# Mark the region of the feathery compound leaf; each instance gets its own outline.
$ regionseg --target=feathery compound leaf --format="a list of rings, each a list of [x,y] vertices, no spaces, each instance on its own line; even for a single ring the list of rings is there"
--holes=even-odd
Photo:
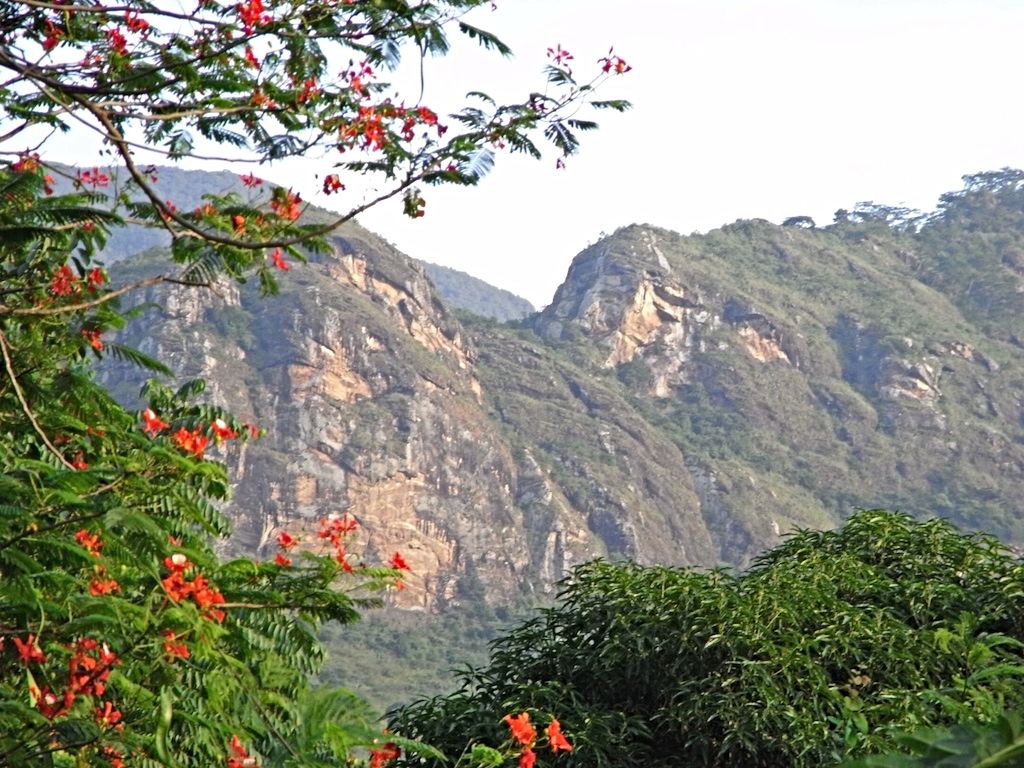
[[[460,170],[468,176],[472,177],[478,180],[482,178],[493,169],[495,159],[493,151],[487,148],[482,148],[473,153],[469,160]]]
[[[458,29],[472,39],[476,39],[483,48],[490,50],[495,50],[503,56],[508,57],[512,56],[512,50],[498,38],[493,34],[480,29],[460,21]]]
[[[544,134],[551,142],[567,156],[575,154],[579,146],[579,142],[566,125],[560,122],[553,122],[545,129]]]
[[[589,104],[596,109],[609,109],[618,112],[624,112],[632,108],[632,104],[628,101],[624,100],[605,100],[603,101],[590,101]]]
[[[575,81],[571,73],[566,69],[552,65],[547,65],[544,70],[547,81],[553,85],[562,86],[570,86],[575,85]]]
[[[114,359],[131,364],[143,369],[168,376],[173,376],[173,372],[166,365],[134,348],[115,342],[106,342],[104,346],[104,352]]]

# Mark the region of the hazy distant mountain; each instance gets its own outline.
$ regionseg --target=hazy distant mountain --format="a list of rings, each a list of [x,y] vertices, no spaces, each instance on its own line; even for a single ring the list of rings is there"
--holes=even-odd
[[[464,272],[440,265],[421,261],[426,273],[439,291],[442,297],[450,306],[502,321],[518,320],[536,312],[535,307],[528,301],[506,290],[491,285]]]

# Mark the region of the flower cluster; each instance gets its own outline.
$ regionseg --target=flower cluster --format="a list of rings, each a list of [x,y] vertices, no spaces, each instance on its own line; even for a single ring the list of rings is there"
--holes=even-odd
[[[202,459],[205,450],[209,443],[209,438],[204,434],[201,427],[197,427],[190,431],[181,426],[175,433],[171,434],[171,438],[182,450],[194,454],[197,458]]]
[[[94,167],[93,171],[85,170],[80,170],[77,175],[77,183],[81,185],[96,187],[108,187],[110,182],[110,178],[107,174],[101,173],[99,167]]]
[[[194,454],[197,458],[202,459],[210,440],[201,424],[190,430],[183,426],[168,436],[182,450]],[[162,420],[152,408],[147,408],[141,413],[144,424],[143,431],[152,437],[156,436],[161,432],[170,428],[170,424]],[[219,443],[227,439],[236,439],[240,434],[231,428],[223,419],[217,418],[210,422],[209,429],[213,431],[215,441]]]
[[[300,207],[302,200],[298,193],[293,193],[290,189],[286,190],[281,187],[277,187],[274,192],[274,195],[270,202],[270,206],[274,212],[283,218],[293,221],[297,220],[301,214],[302,210]]]
[[[607,56],[599,59],[598,63],[602,65],[602,72],[609,74],[622,74],[631,71],[632,67],[627,64],[621,57],[613,54],[613,49],[610,48]]]
[[[275,267],[283,271],[289,271],[290,268],[287,263],[283,260],[281,248],[277,247],[270,255]]]
[[[354,571],[353,567],[348,561],[348,555],[345,548],[346,538],[358,528],[358,522],[346,513],[342,517],[333,519],[321,518],[321,528],[317,535],[321,539],[328,541],[333,545],[335,550],[334,559],[347,574]]]
[[[257,26],[262,26],[271,23],[272,17],[264,11],[266,11],[263,0],[247,0],[247,2],[241,3],[236,6],[241,20],[243,24],[243,29],[246,34],[251,34]]]
[[[401,756],[401,750],[394,742],[387,742],[378,749],[370,748],[370,768],[383,768],[388,761],[395,759]]]
[[[106,692],[106,682],[113,667],[121,662],[105,643],[101,645],[93,638],[80,639],[71,649],[72,653],[69,663],[67,687],[62,691],[53,691],[49,685],[39,687],[35,682],[35,678],[30,676],[29,692],[36,707],[43,716],[50,720],[67,714],[78,695],[101,697]],[[13,639],[18,651],[20,661],[27,667],[33,664],[46,664],[47,658],[38,646],[35,635],[30,634],[25,642],[18,638]],[[109,701],[95,708],[97,720],[103,727],[119,727],[120,714]]]
[[[194,567],[184,554],[177,553],[164,559],[164,565],[172,572],[160,582],[172,601],[178,602],[191,597],[207,618],[220,622],[225,618],[225,612],[215,607],[225,602],[223,595],[201,574],[196,574],[191,581],[186,580],[184,573]]]
[[[55,271],[51,279],[49,289],[52,296],[57,297],[70,296],[79,293],[83,282],[68,265],[63,265]],[[88,273],[84,281],[86,289],[94,295],[97,291],[98,287],[106,281],[105,275],[101,269],[95,268]]]
[[[520,768],[533,768],[536,758],[534,747],[536,746],[537,734],[535,727],[530,722],[530,717],[527,711],[515,716],[507,715],[503,720],[509,725],[511,732],[511,740],[520,746],[519,761]],[[556,756],[559,751],[572,751],[572,746],[561,732],[560,722],[553,717],[545,731],[548,745]]]
[[[106,578],[107,574],[105,567],[97,563],[94,567],[94,572],[89,589],[90,593],[95,597],[121,592],[120,586],[117,581],[111,578]],[[103,546],[97,534],[90,534],[85,528],[75,534],[76,539],[93,557],[100,558],[99,549]],[[87,467],[84,461],[76,460],[75,465],[77,469],[79,464]]]
[[[278,545],[286,552],[287,552],[299,545],[299,541],[286,532],[282,532],[278,537]],[[275,564],[286,567],[292,565],[292,560],[284,554],[280,552],[275,556]]]

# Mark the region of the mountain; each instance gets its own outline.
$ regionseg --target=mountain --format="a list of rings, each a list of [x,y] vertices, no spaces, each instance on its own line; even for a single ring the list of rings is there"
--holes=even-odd
[[[431,612],[474,603],[511,604],[549,592],[570,565],[598,556],[677,565],[743,565],[796,527],[831,528],[858,507],[889,507],[922,516],[942,515],[967,528],[990,530],[1015,546],[1024,543],[1024,429],[1023,311],[1024,173],[1006,170],[967,178],[965,189],[944,197],[931,217],[863,203],[824,228],[741,221],[703,235],[684,236],[644,224],[624,228],[579,253],[548,308],[513,325],[451,312],[422,266],[354,224],[334,236],[332,253],[291,269],[277,298],[261,299],[247,286],[226,285],[215,292],[152,291],[144,298],[159,307],[130,326],[121,338],[162,359],[183,377],[204,376],[210,396],[269,433],[227,457],[236,488],[227,510],[237,525],[229,547],[264,557],[282,529],[313,543],[318,520],[348,511],[360,520],[366,559],[384,559],[400,549],[415,571],[396,605]],[[104,374],[122,397],[137,391],[137,374],[112,364]],[[124,262],[127,277],[152,270],[156,252]]]
[[[501,321],[520,320],[536,312],[536,308],[528,301],[506,290],[498,288],[468,274],[445,266],[421,261],[421,265],[443,299],[448,306]]]

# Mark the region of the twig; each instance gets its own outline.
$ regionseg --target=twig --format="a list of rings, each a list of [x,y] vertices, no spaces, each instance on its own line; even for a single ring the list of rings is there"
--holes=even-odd
[[[0,315],[25,316],[51,316],[90,309],[103,304],[128,292],[164,282],[194,287],[211,287],[210,283],[188,281],[163,275],[131,284],[105,294],[95,300],[59,307],[42,308],[38,307],[26,308],[9,308],[0,306]]]
[[[76,469],[52,443],[37,421],[31,409],[17,380],[9,350],[9,345],[5,335],[0,329],[0,351],[3,357],[5,367],[19,401],[25,414],[35,430],[49,449],[63,465],[72,470]]]

